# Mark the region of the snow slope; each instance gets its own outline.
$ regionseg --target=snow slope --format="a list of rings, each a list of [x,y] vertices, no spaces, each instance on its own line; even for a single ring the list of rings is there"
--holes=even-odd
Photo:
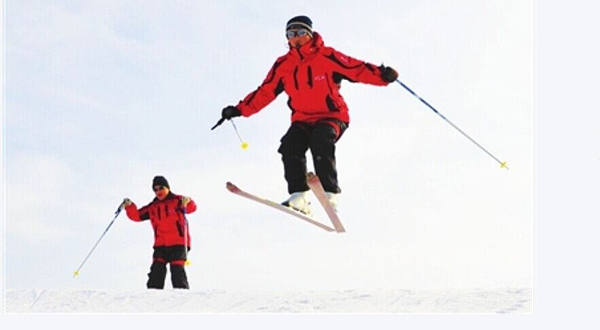
[[[6,313],[487,313],[532,313],[532,289],[505,288],[492,290],[381,290],[365,291],[350,290],[340,291],[255,292],[211,290],[203,291],[167,290],[112,291],[90,290],[49,290],[29,289],[7,290],[5,298]]]

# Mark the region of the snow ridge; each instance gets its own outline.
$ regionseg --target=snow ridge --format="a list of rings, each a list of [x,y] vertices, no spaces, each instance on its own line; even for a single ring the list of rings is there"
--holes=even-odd
[[[528,288],[505,288],[489,290],[480,289],[466,290],[385,290],[362,291],[358,290],[280,292],[204,290],[149,290],[127,291],[80,290],[57,290],[19,289],[6,291],[6,313],[196,313],[370,313],[519,313],[532,313],[532,290]]]

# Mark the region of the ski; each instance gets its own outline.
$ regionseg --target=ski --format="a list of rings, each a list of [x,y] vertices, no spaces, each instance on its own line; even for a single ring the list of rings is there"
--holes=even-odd
[[[337,233],[346,232],[337,214],[334,209],[330,203],[328,198],[318,177],[314,173],[310,172],[307,175],[307,183],[309,187],[313,192],[323,207],[331,221]]]
[[[235,194],[271,207],[273,208],[294,216],[316,226],[329,232],[333,232],[337,230],[321,223],[311,217],[293,209],[267,199],[262,198],[249,193],[242,190],[232,183],[227,181],[226,186],[227,190]]]

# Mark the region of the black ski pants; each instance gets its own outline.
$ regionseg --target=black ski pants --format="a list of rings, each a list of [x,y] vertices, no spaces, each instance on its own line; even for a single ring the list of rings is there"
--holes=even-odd
[[[171,280],[173,288],[185,289],[189,289],[189,286],[184,266],[186,259],[185,247],[181,245],[166,247],[162,246],[154,248],[153,258],[153,262],[150,268],[150,273],[148,273],[147,289],[163,289],[164,287],[167,269],[165,264],[170,263]]]
[[[312,155],[315,171],[321,182],[326,192],[338,193],[342,192],[338,185],[337,173],[335,155],[335,144],[347,128],[347,124],[337,120],[328,120],[319,121],[313,124],[302,122],[293,122],[287,132],[281,139],[281,144],[278,151],[282,156],[282,160],[284,165],[284,173],[288,186],[288,192],[291,194],[297,192],[307,191],[309,188],[306,182],[307,165],[306,164],[306,152],[310,148]]]

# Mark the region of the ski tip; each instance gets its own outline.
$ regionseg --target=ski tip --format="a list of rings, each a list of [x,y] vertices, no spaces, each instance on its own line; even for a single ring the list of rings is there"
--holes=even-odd
[[[230,182],[227,182],[226,185],[226,189],[232,192],[237,192],[241,190],[236,186]]]

